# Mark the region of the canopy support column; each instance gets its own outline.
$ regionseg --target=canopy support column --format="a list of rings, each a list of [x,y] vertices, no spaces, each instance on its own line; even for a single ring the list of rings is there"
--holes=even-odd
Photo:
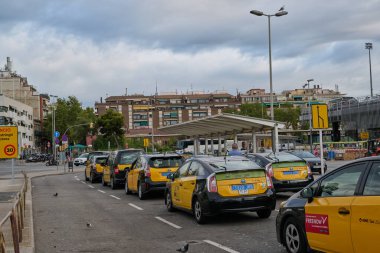
[[[215,138],[211,137],[211,155],[214,155],[214,139]]]
[[[222,135],[218,134],[218,156],[222,155],[221,154],[221,136]]]
[[[205,142],[205,152],[204,152],[207,156],[208,154],[208,139],[206,135]]]
[[[252,147],[253,153],[257,153],[257,146],[256,133],[253,129],[252,132]]]

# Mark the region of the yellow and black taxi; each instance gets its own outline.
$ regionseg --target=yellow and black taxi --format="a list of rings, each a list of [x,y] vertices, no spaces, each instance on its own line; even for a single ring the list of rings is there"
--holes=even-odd
[[[299,253],[315,250],[321,252],[369,253],[374,252],[380,252],[380,248],[377,242],[380,237],[380,157],[372,157],[357,160],[332,171],[317,180],[281,204],[276,221],[277,238],[279,242],[285,246],[288,252]]]
[[[301,158],[285,152],[278,152],[276,153],[262,153],[248,154],[247,157],[261,166],[265,167],[268,173],[271,178],[276,192],[293,191],[298,191],[306,186],[310,183],[313,182],[314,178],[310,169],[307,162]]]
[[[89,181],[92,183],[99,182],[102,177],[104,168],[106,167],[109,155],[95,155],[90,158],[90,172]]]
[[[126,170],[131,167],[133,162],[137,159],[138,155],[144,152],[142,149],[134,149],[130,148],[132,149],[119,150],[112,152],[109,157],[107,166],[104,167],[102,179],[102,186],[110,185],[111,189],[115,189],[119,186],[124,186]]]
[[[106,151],[94,151],[89,153],[88,152],[85,164],[85,180],[88,181],[90,180],[91,172],[91,161],[94,156],[107,155],[110,153]]]
[[[141,154],[133,165],[128,171],[125,177],[125,191],[127,195],[133,192],[136,192],[141,200],[145,198],[149,192],[154,191],[164,191],[168,180],[167,176],[172,173],[175,173],[182,164],[184,160],[183,157],[177,154]]]
[[[239,156],[232,156],[230,157],[196,157],[188,160],[179,168],[177,172],[169,175],[168,178],[171,179],[167,184],[165,195],[165,203],[168,211],[175,209],[181,209],[192,213],[196,221],[201,224],[206,222],[208,216],[224,213],[251,211],[255,211],[260,218],[268,218],[275,207],[275,195],[273,189],[272,182],[265,169],[249,159]]]

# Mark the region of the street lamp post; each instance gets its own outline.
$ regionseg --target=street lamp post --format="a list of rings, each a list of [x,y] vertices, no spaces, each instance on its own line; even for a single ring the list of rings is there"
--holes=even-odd
[[[309,139],[310,145],[310,152],[312,153],[312,124],[312,115],[311,102],[311,98],[310,94],[308,99],[309,109],[309,121],[310,137],[310,141]],[[315,80],[313,79],[308,79],[307,81],[307,85],[310,92],[310,82]]]
[[[269,65],[270,85],[270,109],[271,119],[273,122],[274,118],[274,107],[273,109],[274,103],[273,91],[272,74],[272,67],[271,46],[271,27],[270,23],[271,17],[275,16],[278,17],[283,16],[288,14],[288,12],[284,11],[284,7],[282,7],[277,13],[273,14],[266,14],[261,11],[255,10],[250,11],[251,14],[258,16],[266,16],[268,19],[268,33],[269,59]],[[275,134],[276,136],[272,146],[273,150],[277,150],[277,143],[278,134],[275,128]]]
[[[52,108],[52,145],[53,161],[57,160],[56,159],[56,151],[55,134],[55,105],[53,105]],[[56,98],[59,96],[53,95],[48,95],[52,98]]]
[[[372,78],[371,63],[371,56],[370,52],[373,47],[372,48],[372,43],[365,43],[365,48],[368,49],[369,55],[369,62],[370,78],[370,87],[371,97],[373,97],[373,93]]]

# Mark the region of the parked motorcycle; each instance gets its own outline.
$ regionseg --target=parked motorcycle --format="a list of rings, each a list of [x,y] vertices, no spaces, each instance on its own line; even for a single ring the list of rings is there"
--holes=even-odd
[[[51,159],[46,162],[46,166],[58,166],[59,165],[59,161],[52,159]]]

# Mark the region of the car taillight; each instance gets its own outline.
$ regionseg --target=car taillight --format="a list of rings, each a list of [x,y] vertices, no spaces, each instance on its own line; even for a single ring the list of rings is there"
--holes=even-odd
[[[266,166],[266,170],[267,172],[269,177],[272,178],[274,176],[273,169],[271,164],[269,164]]]
[[[268,172],[267,171],[266,176],[267,188],[268,188],[272,189],[273,187],[273,185],[271,177],[270,177]]]
[[[114,173],[117,174],[119,173],[119,169],[117,165],[115,165],[114,168]]]
[[[311,176],[312,174],[312,170],[311,172],[310,166],[307,166],[308,174],[308,176]]]
[[[209,192],[217,192],[217,184],[215,174],[210,175],[207,179],[207,188]]]
[[[147,167],[145,169],[145,177],[150,177],[151,175],[150,168],[148,164]]]

